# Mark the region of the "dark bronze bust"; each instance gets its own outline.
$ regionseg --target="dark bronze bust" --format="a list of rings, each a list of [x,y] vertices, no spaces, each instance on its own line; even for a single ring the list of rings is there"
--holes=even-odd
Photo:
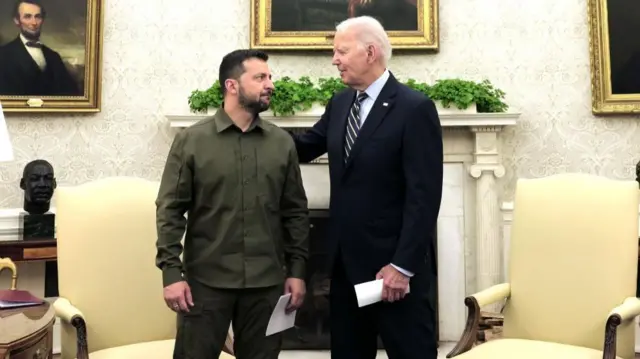
[[[30,214],[43,214],[49,211],[52,196],[57,185],[54,173],[53,167],[47,160],[38,159],[28,163],[23,170],[23,176],[20,181],[20,187],[24,192],[24,210]]]
[[[55,189],[57,185],[54,175],[53,166],[46,160],[38,159],[28,163],[23,170],[23,176],[20,181],[20,188],[24,190],[24,203],[23,208],[26,213],[21,213],[20,218],[20,227],[23,240],[30,240],[55,239],[55,214],[49,212],[50,208],[50,203]]]

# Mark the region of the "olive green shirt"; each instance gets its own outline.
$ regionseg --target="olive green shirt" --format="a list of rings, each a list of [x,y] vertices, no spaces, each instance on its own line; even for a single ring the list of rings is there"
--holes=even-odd
[[[276,126],[257,117],[246,132],[242,132],[221,108],[214,116],[200,121],[177,134],[171,147],[163,174],[157,199],[157,248],[156,265],[162,270],[164,287],[187,277],[213,287],[226,288],[253,288],[282,284],[286,276],[304,279],[308,250],[309,223],[307,201],[302,181],[295,145],[290,135]]]

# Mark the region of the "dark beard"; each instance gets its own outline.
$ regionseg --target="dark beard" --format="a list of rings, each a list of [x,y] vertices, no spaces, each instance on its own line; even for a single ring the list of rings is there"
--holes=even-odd
[[[34,34],[30,33],[27,31],[21,31],[21,33],[26,39],[34,41],[38,41],[40,36],[40,32],[38,32]]]
[[[264,102],[260,101],[260,99],[254,100],[245,95],[244,91],[240,88],[239,95],[239,105],[249,112],[255,115],[267,110],[269,108],[269,104]]]

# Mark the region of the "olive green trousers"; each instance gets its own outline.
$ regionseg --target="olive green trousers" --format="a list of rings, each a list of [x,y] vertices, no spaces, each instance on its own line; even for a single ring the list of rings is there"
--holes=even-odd
[[[270,317],[279,298],[283,293],[283,285],[263,288],[237,289],[221,289],[208,287],[197,282],[190,283],[194,305],[189,312],[178,314],[178,326],[173,359],[218,359],[223,348],[231,323],[233,328],[234,340],[233,350],[236,359],[277,359],[280,352],[282,340],[281,332],[267,337],[265,333]]]

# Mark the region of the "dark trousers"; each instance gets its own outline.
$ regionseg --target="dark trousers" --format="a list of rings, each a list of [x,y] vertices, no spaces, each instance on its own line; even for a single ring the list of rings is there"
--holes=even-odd
[[[219,359],[230,325],[233,324],[234,342],[234,354],[237,359],[277,359],[281,348],[282,339],[280,333],[269,336],[265,335],[269,319],[279,298],[283,293],[283,286],[243,289],[220,289],[208,287],[197,282],[191,281],[190,285],[194,303],[189,312],[178,314],[178,327],[173,359]]]
[[[429,298],[430,285],[435,285],[426,274],[417,274],[410,281],[410,292],[400,301],[392,303],[381,302],[358,308],[354,287],[347,278],[341,256],[337,255],[332,275],[330,293],[331,351],[331,359],[375,359],[377,350],[377,336],[381,338],[389,359],[437,359],[437,344],[435,331],[435,310]]]

